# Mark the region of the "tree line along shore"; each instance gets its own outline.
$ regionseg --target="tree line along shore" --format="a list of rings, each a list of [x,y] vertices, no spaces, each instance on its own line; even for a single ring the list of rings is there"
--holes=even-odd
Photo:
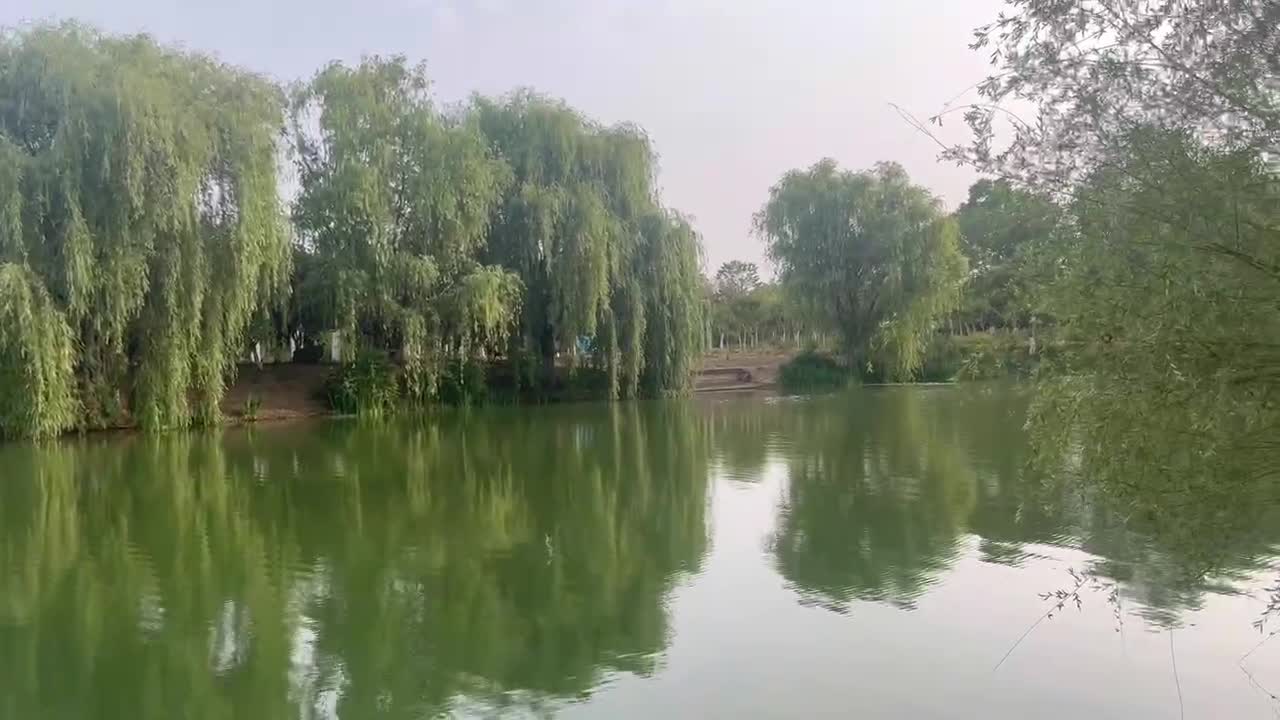
[[[434,100],[425,68],[394,56],[331,64],[287,86],[205,55],[161,45],[145,35],[113,36],[73,22],[30,26],[0,34],[0,437],[47,437],[76,430],[123,426],[160,430],[220,423],[239,365],[269,359],[323,364],[322,402],[334,411],[376,415],[438,403],[682,395],[690,391],[705,352],[771,346],[802,353],[779,374],[791,386],[1035,374],[1039,390],[1029,427],[1047,441],[1145,448],[1150,418],[1193,426],[1196,451],[1179,450],[1184,461],[1213,457],[1273,427],[1279,242],[1280,83],[1270,62],[1280,22],[1252,5],[1172,9],[1160,3],[1092,0],[1077,7],[1025,2],[973,34],[975,47],[992,53],[993,71],[973,102],[957,103],[918,123],[921,133],[958,114],[973,138],[941,153],[983,175],[953,213],[893,161],[854,171],[827,160],[783,174],[752,223],[775,273],[766,281],[751,263],[729,262],[704,278],[702,242],[689,217],[664,205],[657,189],[655,148],[641,127],[600,124],[561,101],[527,90],[445,106]],[[1019,115],[1006,110],[1013,99],[1032,110]]]

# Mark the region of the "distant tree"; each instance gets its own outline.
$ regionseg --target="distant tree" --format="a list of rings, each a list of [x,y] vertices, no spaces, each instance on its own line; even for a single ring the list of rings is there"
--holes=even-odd
[[[722,346],[726,337],[732,337],[738,346],[755,345],[759,343],[761,333],[767,333],[768,322],[765,305],[773,301],[774,297],[764,292],[769,286],[761,282],[757,264],[733,259],[722,264],[709,284],[713,290],[709,301],[711,305],[712,321],[717,340]]]
[[[963,324],[981,329],[996,327],[1025,327],[1030,320],[1032,301],[1029,291],[1027,255],[1050,238],[1060,219],[1060,213],[1052,202],[1030,191],[1017,188],[1007,181],[983,179],[970,186],[968,198],[953,215],[960,230],[962,247],[970,263],[970,277],[966,284],[963,303],[957,314]]]
[[[857,366],[882,365],[889,375],[908,378],[923,362],[925,345],[940,316],[956,308],[968,266],[959,248],[959,235],[955,222],[942,213],[939,202],[924,188],[911,184],[906,172],[898,164],[884,163],[867,172],[842,171],[828,158],[805,170],[790,171],[771,189],[768,201],[754,219],[758,230],[766,240],[771,258],[778,264],[782,281],[812,308],[819,323],[839,336],[846,358]]]
[[[757,343],[763,339],[777,341],[786,337],[786,331],[785,304],[782,289],[777,283],[768,283],[759,285],[750,295],[754,308],[755,316],[752,329]]]
[[[714,282],[717,293],[726,298],[737,298],[747,295],[759,287],[761,283],[757,264],[738,260],[732,260],[722,264],[716,273]]]

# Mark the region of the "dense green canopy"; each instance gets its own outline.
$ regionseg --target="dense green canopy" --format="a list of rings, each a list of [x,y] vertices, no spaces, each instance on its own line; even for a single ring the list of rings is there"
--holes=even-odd
[[[397,57],[331,65],[287,95],[271,82],[208,58],[159,46],[147,37],[109,37],[77,25],[41,26],[0,37],[0,336],[0,435],[49,436],[72,428],[139,424],[152,430],[214,422],[237,363],[272,341],[317,347],[335,330],[346,361],[364,352],[395,362],[394,393],[416,403],[433,399],[445,364],[524,363],[526,356],[540,359],[550,381],[557,363],[573,367],[584,352],[608,374],[610,396],[686,390],[703,336],[699,238],[685,218],[660,206],[654,185],[655,155],[645,134],[632,126],[602,128],[563,104],[524,91],[503,100],[479,99],[453,116],[434,107],[425,72]],[[292,234],[284,214],[279,173],[285,137],[298,179]]]
[[[1031,424],[1042,461],[1056,473],[1115,494],[1130,502],[1133,519],[1151,522],[1168,539],[1194,547],[1199,536],[1229,537],[1252,532],[1255,518],[1221,510],[1246,498],[1267,497],[1275,480],[1276,380],[1280,372],[1280,332],[1274,311],[1280,301],[1280,226],[1275,149],[1280,146],[1280,96],[1276,91],[1275,49],[1280,35],[1280,7],[1251,0],[1178,4],[1159,0],[1019,0],[1008,14],[978,31],[976,45],[991,49],[995,72],[980,88],[981,100],[965,110],[977,140],[951,153],[987,171],[1056,197],[1065,212],[1057,229],[1034,248],[1031,288],[1036,310],[1052,313],[1056,322],[1053,359],[1041,364],[1042,383]],[[1218,560],[1207,557],[1198,571],[1210,571]],[[1003,118],[1013,118],[1007,133],[999,132]]]
[[[700,242],[687,222],[660,208],[654,186],[656,159],[648,138],[635,126],[600,127],[564,104],[526,91],[498,100],[475,98],[470,116],[511,169],[515,182],[504,198],[491,229],[486,258],[518,274],[527,291],[514,355],[531,354],[549,373],[560,353],[574,360],[580,338],[592,338],[598,363],[608,372],[610,395],[634,395],[645,377],[648,392],[678,391],[688,384],[688,369],[701,341],[700,292]],[[650,322],[660,323],[661,331],[647,332]]]
[[[1042,261],[1057,268],[1053,282],[1040,288],[1040,301],[1059,315],[1061,352],[1045,368],[1047,386],[1037,406],[1037,434],[1044,450],[1077,455],[1090,479],[1138,500],[1134,488],[1150,484],[1179,494],[1194,491],[1198,503],[1212,503],[1216,495],[1248,493],[1257,481],[1274,479],[1275,381],[1280,363],[1280,325],[1274,308],[1280,297],[1280,248],[1275,231],[1277,197],[1255,155],[1206,148],[1187,133],[1145,130],[1132,135],[1129,153],[1116,156],[1114,168],[1099,169],[1078,189],[1070,228]],[[1182,520],[1168,522],[1167,529],[1178,534],[1195,530]]]
[[[896,164],[882,163],[870,172],[841,171],[833,160],[823,160],[807,170],[789,172],[771,189],[769,200],[756,217],[756,227],[768,242],[770,255],[778,265],[783,282],[810,306],[812,314],[840,337],[847,359],[857,367],[883,365],[894,377],[909,377],[923,362],[925,345],[938,317],[956,306],[967,265],[960,251],[957,225],[943,214],[936,199],[926,190],[911,183],[904,170]]]
[[[40,28],[0,38],[0,304],[5,321],[0,327],[0,434],[47,436],[74,426],[110,423],[127,411],[149,429],[216,421],[224,387],[244,346],[244,332],[253,313],[288,277],[289,245],[277,192],[276,139],[283,120],[281,93],[261,78],[202,57],[162,48],[146,37],[104,37],[77,25]]]
[[[1027,266],[1034,252],[1050,240],[1060,220],[1058,208],[1047,199],[1004,180],[994,181],[983,178],[970,187],[967,200],[953,214],[960,230],[963,249],[970,262],[970,275],[958,315],[963,325],[978,329],[1007,328],[1024,328],[1030,325],[1033,305],[1031,275]]]
[[[492,153],[474,126],[451,122],[435,111],[428,95],[429,84],[422,67],[409,68],[401,57],[388,60],[373,58],[353,68],[332,64],[294,94],[293,127],[302,189],[293,211],[312,274],[303,291],[319,298],[321,328],[338,328],[344,335],[346,352],[363,345],[402,353],[410,397],[424,401],[433,395],[441,356],[462,356],[504,340],[519,305],[520,282],[513,274],[477,262],[493,214],[508,183],[509,171]]]

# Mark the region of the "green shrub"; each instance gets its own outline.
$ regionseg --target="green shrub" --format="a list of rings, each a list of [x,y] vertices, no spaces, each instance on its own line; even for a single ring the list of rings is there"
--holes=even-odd
[[[325,398],[330,408],[339,413],[366,416],[379,416],[395,412],[401,395],[397,370],[384,354],[368,353],[360,355],[355,361],[339,366],[327,380],[324,389]]]
[[[483,363],[472,360],[455,359],[448,362],[439,380],[437,399],[443,403],[455,405],[470,405],[483,404],[488,399],[489,389],[486,367]]]
[[[853,379],[853,373],[829,355],[813,351],[805,351],[781,366],[779,374],[779,384],[788,391],[803,392],[847,387]]]
[[[914,379],[919,382],[949,382],[955,380],[964,366],[966,358],[966,350],[962,345],[961,339],[955,336],[938,334],[934,336],[927,345],[923,364]]]

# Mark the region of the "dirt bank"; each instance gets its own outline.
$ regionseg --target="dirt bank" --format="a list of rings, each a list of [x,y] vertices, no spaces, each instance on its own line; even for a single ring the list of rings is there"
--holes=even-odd
[[[333,370],[333,366],[289,363],[262,366],[245,365],[239,366],[236,381],[229,389],[222,405],[223,414],[233,422],[247,420],[246,414],[251,414],[259,422],[323,416],[331,413],[322,399],[325,380]],[[695,379],[695,392],[717,392],[769,388],[776,385],[780,366],[794,354],[789,351],[776,350],[712,352],[702,358],[700,369]]]
[[[332,366],[288,363],[262,366],[244,365],[239,367],[236,381],[228,391],[222,405],[223,414],[230,419],[242,420],[251,405],[256,404],[256,421],[285,420],[326,415],[331,413],[321,398],[325,380],[333,370]]]
[[[695,379],[695,392],[705,392],[767,388],[776,386],[780,367],[794,355],[794,350],[761,349],[745,351],[724,351],[709,353],[703,357],[700,371]]]

